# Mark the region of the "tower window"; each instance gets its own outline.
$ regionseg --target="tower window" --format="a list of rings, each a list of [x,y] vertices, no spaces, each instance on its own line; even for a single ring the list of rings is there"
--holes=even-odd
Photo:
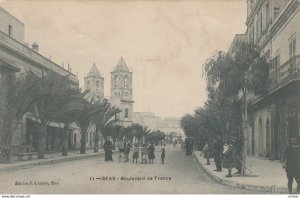
[[[128,83],[128,79],[126,74],[125,76],[124,83],[124,87],[127,88]]]
[[[8,25],[8,35],[11,36],[12,36],[12,26],[10,25]]]
[[[90,80],[87,80],[87,89],[90,90]]]
[[[125,118],[129,118],[129,109],[125,109]]]
[[[116,74],[114,77],[114,87],[117,87],[118,81],[118,76]]]

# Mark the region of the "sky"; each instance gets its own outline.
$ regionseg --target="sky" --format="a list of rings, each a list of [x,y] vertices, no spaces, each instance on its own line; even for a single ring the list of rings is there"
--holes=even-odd
[[[25,41],[31,44],[36,41],[39,45],[39,53],[46,57],[51,56],[52,61],[58,64],[70,64],[73,73],[78,73],[80,87],[83,87],[83,81],[94,61],[105,79],[105,96],[110,96],[110,73],[116,65],[122,55],[133,75],[133,86],[134,112],[143,112],[150,111],[161,117],[180,117],[188,113],[192,113],[198,107],[203,106],[207,98],[206,85],[202,67],[206,60],[219,50],[227,51],[235,35],[246,31],[246,0],[184,0],[172,1],[164,0],[140,1],[136,0],[126,1],[66,0],[62,1],[56,0],[37,1],[33,0],[0,0],[0,6],[19,19],[25,24]]]

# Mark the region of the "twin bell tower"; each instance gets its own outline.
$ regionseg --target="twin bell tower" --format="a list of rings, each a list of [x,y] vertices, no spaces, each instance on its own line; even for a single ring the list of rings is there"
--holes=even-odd
[[[109,101],[113,106],[117,106],[121,111],[117,116],[119,120],[119,124],[125,127],[130,126],[133,122],[133,106],[134,100],[133,102],[132,77],[132,73],[129,69],[123,57],[121,57],[113,71],[111,73],[111,84]],[[84,91],[89,90],[89,93],[87,95],[87,100],[91,102],[99,100],[104,97],[104,78],[99,71],[95,63],[94,63],[91,68],[88,74],[84,79]]]

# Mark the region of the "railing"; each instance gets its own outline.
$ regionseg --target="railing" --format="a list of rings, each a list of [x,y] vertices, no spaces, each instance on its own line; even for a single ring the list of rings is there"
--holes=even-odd
[[[298,55],[291,58],[285,63],[274,71],[275,72],[270,73],[269,80],[269,91],[271,92],[276,89],[294,79],[300,77],[300,55]]]
[[[66,70],[60,66],[36,52],[31,49],[25,45],[14,39],[10,37],[4,33],[0,31],[0,43],[1,43],[5,46],[7,46],[11,48],[24,56],[31,59],[41,65],[58,73],[62,75],[68,75],[69,73],[69,79],[74,82],[77,83],[78,83],[78,81],[77,76]]]
[[[289,82],[298,78],[300,79],[300,55],[298,55],[291,58],[286,62],[274,71],[269,74],[269,80],[268,93],[266,94],[270,94],[277,89],[289,83]],[[254,95],[249,98],[249,104],[253,104],[264,98],[264,96]]]

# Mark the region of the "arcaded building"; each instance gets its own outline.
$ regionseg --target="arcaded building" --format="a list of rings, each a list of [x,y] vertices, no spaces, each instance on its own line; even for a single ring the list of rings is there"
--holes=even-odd
[[[257,156],[262,156],[273,159],[282,159],[283,153],[291,137],[295,137],[299,139],[300,132],[299,128],[300,114],[300,47],[299,43],[300,39],[300,0],[247,0],[248,7],[247,20],[247,34],[249,42],[256,44],[260,47],[261,55],[266,58],[269,63],[269,87],[268,94],[262,97],[257,96],[249,97],[249,113],[248,132],[246,136],[247,154]]]

